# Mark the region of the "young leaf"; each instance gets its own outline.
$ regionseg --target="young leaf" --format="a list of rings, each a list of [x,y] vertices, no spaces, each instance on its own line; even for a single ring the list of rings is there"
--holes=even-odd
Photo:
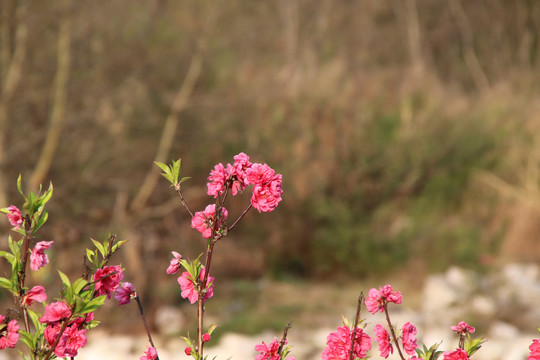
[[[96,310],[103,305],[103,304],[107,297],[106,295],[102,295],[91,300],[90,302],[86,303],[80,311],[83,315],[84,314],[95,311]]]
[[[102,244],[96,240],[91,238],[90,240],[91,240],[96,247],[100,252],[103,258],[106,255],[105,250]]]
[[[6,278],[2,277],[0,277],[0,287],[5,289],[10,290],[12,289],[12,285],[11,281]]]
[[[73,289],[74,294],[78,295],[81,291],[88,283],[89,282],[82,278],[79,278],[74,282],[72,287]]]
[[[59,270],[57,270],[61,279],[62,283],[66,289],[70,288],[71,287],[71,283],[68,277],[64,273]]]

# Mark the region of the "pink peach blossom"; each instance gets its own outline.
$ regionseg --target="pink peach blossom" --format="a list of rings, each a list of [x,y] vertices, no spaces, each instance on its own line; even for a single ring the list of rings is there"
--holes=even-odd
[[[526,359],[529,360],[540,360],[540,339],[534,339],[532,343],[529,347],[530,353],[528,358]]]
[[[117,290],[116,289],[115,297],[118,301],[120,306],[121,305],[129,304],[132,298],[133,299],[136,295],[135,289],[134,287],[131,283],[127,282],[123,282]]]
[[[322,356],[322,360],[341,360],[349,358],[352,342],[351,343],[352,331],[348,326],[337,327],[337,331],[329,334],[327,338],[326,348],[323,351]],[[358,358],[362,358],[366,357],[367,351],[371,350],[371,338],[361,328],[357,328],[354,346],[353,347],[353,355]]]
[[[45,312],[42,317],[39,318],[39,322],[44,323],[49,323],[58,321],[62,319],[68,318],[72,315],[72,311],[66,303],[61,301],[57,301],[46,306],[45,308]]]
[[[49,260],[48,256],[43,252],[50,248],[54,242],[52,241],[42,241],[37,243],[35,247],[32,250],[30,256],[30,267],[33,271],[37,271],[40,268],[48,264]]]
[[[368,293],[368,297],[366,298],[365,303],[367,309],[370,313],[374,314],[377,312],[384,312],[384,307],[387,302],[392,302],[398,304],[402,304],[402,294],[398,291],[393,291],[391,285],[386,285],[378,290],[374,288],[370,289]]]
[[[444,359],[442,360],[469,360],[469,358],[467,352],[460,348],[459,348],[454,351],[444,352]]]
[[[0,349],[10,348],[14,348],[19,338],[19,334],[18,332],[20,328],[15,319],[13,319],[7,322],[7,326],[0,334]],[[3,324],[6,319],[4,315],[0,315],[0,323]]]
[[[270,344],[267,344],[263,341],[262,343],[255,346],[255,351],[259,352],[259,354],[255,356],[255,360],[281,360],[281,356],[278,352],[280,345],[280,341],[275,337]],[[288,357],[287,360],[295,360],[295,357]],[[284,345],[288,344],[286,338],[284,341]]]
[[[416,338],[417,330],[415,326],[412,323],[408,322],[403,325],[402,330],[402,340],[403,348],[408,355],[415,355],[416,353],[415,349],[418,347]]]
[[[105,266],[101,269],[98,269],[94,275],[93,279],[95,283],[95,292],[96,296],[99,296],[107,294],[107,298],[111,298],[111,293],[115,291],[118,288],[123,277],[123,269],[118,265],[113,266]]]
[[[181,297],[189,300],[191,304],[192,304],[198,301],[198,295],[197,288],[192,279],[188,271],[182,273],[182,274],[177,280],[181,288]],[[204,297],[204,301],[213,296],[213,285],[214,277],[208,276],[206,288],[208,289]],[[201,280],[204,278],[205,269],[203,268],[199,276]]]
[[[86,329],[80,329],[75,325],[69,325],[64,331],[61,336],[60,340],[56,346],[54,351],[55,355],[62,358],[69,357],[76,357],[78,354],[78,350],[86,345],[87,339],[85,335],[87,331]]]
[[[281,194],[282,196],[283,191],[281,187],[281,175],[279,175],[279,180],[273,181],[265,185],[255,184],[253,189],[251,201],[252,206],[260,212],[270,212],[274,210],[282,199]]]
[[[47,296],[44,288],[45,287],[37,285],[39,286],[35,286],[22,297],[22,304],[25,306],[31,306],[35,300],[36,301],[41,303],[47,300]]]
[[[182,258],[181,254],[178,253],[174,251],[172,251],[172,253],[174,257],[175,258],[171,259],[170,264],[166,271],[167,274],[172,274],[176,273],[179,269],[180,268],[180,264],[179,260]]]
[[[452,331],[453,331],[459,334],[464,335],[468,333],[472,334],[473,333],[475,332],[475,328],[471,326],[465,322],[464,321],[460,321],[457,325],[453,326],[450,327]]]
[[[23,224],[23,220],[21,212],[16,206],[12,205],[7,208],[8,214],[7,212],[7,216],[9,221],[14,230],[18,230],[22,225]]]
[[[191,226],[195,229],[202,233],[203,237],[207,239],[212,236],[213,225],[215,210],[215,204],[211,204],[206,206],[205,210],[201,212],[196,212],[192,219]],[[228,212],[226,208],[222,207],[221,209],[222,213],[222,220],[220,225],[222,225],[224,220],[226,220],[228,216]]]
[[[387,331],[382,325],[378,324],[374,327],[374,331],[377,337],[377,341],[379,345],[380,356],[386,358],[388,358],[389,354],[394,352],[393,351],[393,346],[392,346],[390,337]]]
[[[148,346],[148,348],[146,352],[143,353],[146,354],[142,356],[141,355],[140,360],[154,360],[158,358],[157,351],[154,347],[152,347]]]
[[[207,194],[215,197],[216,198],[223,193],[226,189],[226,183],[229,175],[222,163],[218,163],[220,164],[215,165],[214,169],[210,173],[208,180],[211,180],[207,184],[208,189]]]

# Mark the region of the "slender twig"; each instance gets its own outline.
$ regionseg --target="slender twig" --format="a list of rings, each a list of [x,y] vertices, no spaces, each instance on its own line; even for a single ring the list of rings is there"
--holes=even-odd
[[[384,310],[386,317],[387,322],[396,348],[397,348],[399,355],[402,360],[406,360],[405,359],[404,355],[403,355],[400,347],[393,327],[390,320],[389,313],[387,307],[387,303],[385,299],[384,304]]]
[[[24,225],[25,227],[25,232],[23,248],[23,252],[20,253],[21,261],[21,268],[18,274],[19,286],[19,301],[22,300],[22,296],[24,295],[24,288],[26,275],[26,271],[28,259],[29,245],[31,237],[28,233],[31,233],[31,221],[28,213],[25,217]],[[29,320],[28,312],[26,307],[22,305],[21,301],[21,309],[22,309],[25,326],[26,331],[29,332],[30,331]]]
[[[156,348],[151,336],[151,334],[146,320],[145,317],[141,301],[137,293],[133,296],[137,303],[142,321],[146,331],[150,345],[154,348]],[[157,356],[156,359],[159,360],[159,356]]]
[[[180,185],[176,185],[175,188],[178,194],[183,205],[186,209],[192,218],[194,216],[183,196]]]
[[[292,327],[292,322],[289,322],[285,327],[283,333],[283,335],[280,341],[279,347],[277,352],[281,357],[281,353],[286,342],[288,330]]]
[[[361,306],[363,302],[364,298],[363,292],[361,292],[360,296],[359,296],[357,305],[357,309],[354,321],[354,325],[351,338],[351,346],[349,356],[349,360],[353,360],[354,358],[354,345],[356,340],[356,336],[358,327],[358,324],[360,320],[360,316]]]
[[[250,203],[246,209],[243,212],[236,220],[228,229],[228,231],[232,230],[237,224],[247,213],[252,207],[251,201]]]

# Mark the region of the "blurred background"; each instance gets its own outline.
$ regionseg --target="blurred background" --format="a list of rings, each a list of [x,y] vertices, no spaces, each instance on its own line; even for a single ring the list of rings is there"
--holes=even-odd
[[[80,276],[84,251],[91,237],[102,241],[110,232],[130,241],[116,258],[126,269],[125,279],[134,283],[153,315],[159,305],[180,303],[176,279],[164,274],[173,250],[194,259],[204,245],[177,196],[152,162],[182,158],[182,175],[192,177],[183,185],[185,198],[195,212],[213,201],[206,194],[206,178],[215,164],[233,162],[233,155],[245,151],[253,162],[265,162],[283,175],[284,199],[274,213],[250,213],[228,237],[217,245],[213,266],[217,294],[245,300],[242,304],[226,302],[229,314],[239,314],[253,307],[269,284],[294,284],[285,294],[302,285],[313,290],[325,282],[356,284],[394,277],[412,291],[421,287],[427,275],[446,270],[451,264],[483,273],[509,262],[536,262],[540,257],[537,244],[540,210],[540,70],[540,3],[533,0],[427,1],[423,0],[336,1],[322,0],[229,1],[62,1],[1,0],[0,32],[0,206],[23,205],[15,185],[18,173],[29,190],[51,181],[56,189],[49,207],[49,221],[39,239],[56,241],[50,256],[53,263],[71,276]],[[230,217],[240,214],[250,199],[248,193],[229,202]],[[34,275],[34,281],[52,285],[58,281],[53,267]],[[240,315],[228,318],[230,328],[255,332]],[[301,304],[277,309],[287,317],[299,311]],[[0,227],[5,240],[9,229],[5,220]],[[357,294],[345,300],[354,306]],[[334,308],[336,323],[342,310]]]

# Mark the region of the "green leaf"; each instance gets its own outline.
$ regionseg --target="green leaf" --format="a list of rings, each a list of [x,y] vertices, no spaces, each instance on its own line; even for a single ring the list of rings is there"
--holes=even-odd
[[[48,214],[47,211],[43,210],[36,223],[34,226],[33,233],[34,233],[46,222],[48,218]]]
[[[20,340],[27,345],[27,347],[31,350],[35,349],[36,348],[34,344],[32,335],[27,332],[28,331],[23,330],[19,330],[18,333],[20,336]]]
[[[51,181],[48,189],[42,197],[41,195],[41,206],[43,206],[49,201],[52,196],[53,192],[53,186]]]
[[[0,277],[0,287],[11,291],[13,287],[12,288],[12,284],[10,280],[6,278],[2,277]]]
[[[78,295],[81,291],[88,283],[89,282],[82,278],[79,278],[74,282],[72,287],[73,289],[74,294]]]
[[[26,197],[22,190],[22,177],[20,173],[17,179],[17,187],[18,191],[23,197],[26,201]]]
[[[44,328],[44,324],[43,324],[39,322],[39,319],[41,316],[42,315],[30,309],[27,309],[28,314],[34,326],[38,331],[39,333],[39,329]]]
[[[93,257],[95,257],[95,255],[94,251],[90,250],[91,249],[86,249],[86,253],[87,257],[90,262],[91,263],[93,264],[94,262]]]
[[[89,302],[84,305],[80,312],[84,314],[95,311],[96,310],[103,305],[107,297],[106,295],[102,295],[93,299]]]
[[[106,255],[105,250],[102,244],[96,240],[91,238],[90,240],[91,240],[96,247],[100,252],[103,258]]]
[[[126,243],[130,240],[121,240],[123,241],[119,241],[114,245],[113,246],[111,252],[112,253],[116,252],[116,251]]]
[[[66,289],[70,288],[71,287],[71,283],[68,277],[64,273],[59,270],[57,270],[61,279],[62,283]]]
[[[180,175],[181,165],[181,159],[177,159],[179,160],[173,162],[172,165],[172,172],[174,183],[174,184],[178,184],[178,180]]]
[[[14,261],[16,261],[16,257],[11,253],[4,251],[0,251],[0,257],[4,257],[10,264],[13,264]]]

